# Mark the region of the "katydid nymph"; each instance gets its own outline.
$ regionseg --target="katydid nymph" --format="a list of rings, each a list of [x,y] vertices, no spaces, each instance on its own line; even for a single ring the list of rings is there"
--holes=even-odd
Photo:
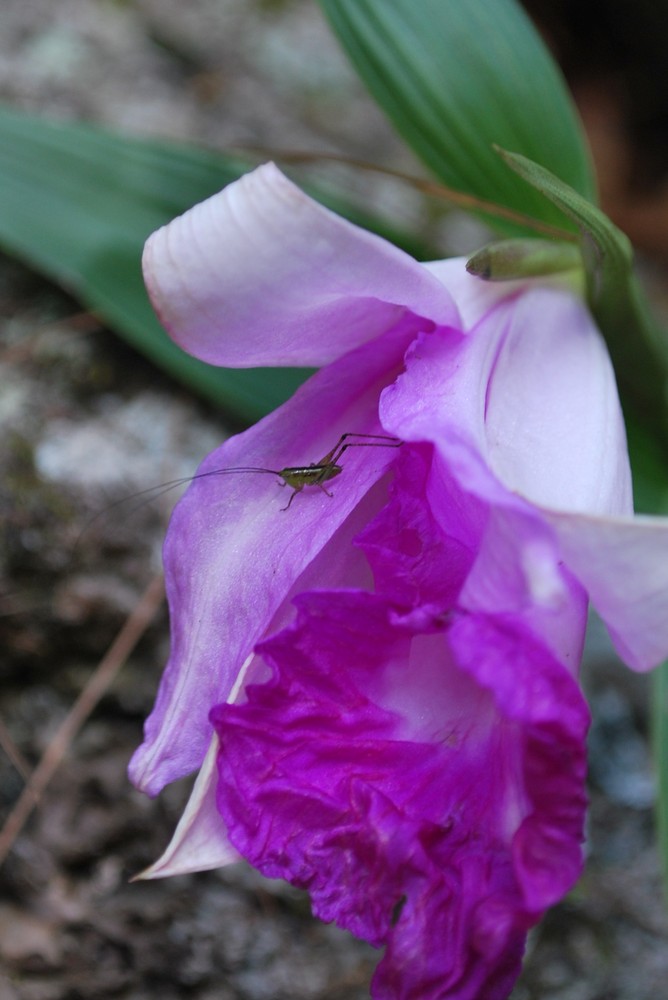
[[[288,466],[278,470],[255,470],[259,471],[272,472],[283,480],[283,484],[291,487],[293,491],[286,506],[282,510],[288,510],[295,496],[307,486],[318,486],[328,497],[333,496],[323,484],[340,475],[343,470],[339,462],[346,449],[353,447],[398,447],[404,444],[401,440],[390,436],[349,432],[342,435],[332,449],[319,461],[308,466]],[[366,440],[348,440],[351,438],[363,438]],[[232,469],[223,471],[238,471]]]
[[[137,505],[135,510],[166,492],[180,485],[202,479],[232,474],[245,473],[271,474],[279,478],[281,486],[289,486],[292,490],[288,503],[280,510],[288,511],[296,495],[306,487],[317,487],[328,496],[333,494],[323,485],[338,476],[344,471],[340,461],[347,449],[355,447],[378,447],[397,448],[404,444],[402,440],[388,435],[364,433],[349,432],[342,434],[334,446],[319,461],[303,466],[285,466],[279,469],[255,466],[235,466],[208,471],[166,482],[135,494],[134,498],[148,494],[152,495]],[[132,497],[127,497],[116,503],[127,503]],[[106,513],[118,504],[113,504],[102,513]]]
[[[287,511],[296,495],[309,486],[316,486],[330,498],[333,494],[327,490],[324,484],[340,475],[343,470],[340,461],[345,451],[353,447],[399,447],[403,444],[402,440],[387,435],[347,432],[342,435],[333,447],[318,461],[306,466],[286,466],[280,469],[271,469],[263,467],[232,467],[198,474],[193,479],[244,472],[252,472],[276,475],[282,480],[281,485],[291,487],[293,491],[286,506],[281,511]]]

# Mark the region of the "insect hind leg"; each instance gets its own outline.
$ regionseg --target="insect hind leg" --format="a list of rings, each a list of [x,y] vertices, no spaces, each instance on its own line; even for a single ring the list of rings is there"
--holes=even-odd
[[[357,432],[347,432],[341,436],[339,440],[327,457],[327,461],[332,464],[338,464],[341,457],[346,450],[351,447],[390,447],[394,448],[402,446],[404,442],[402,440],[389,435],[359,433]],[[349,441],[348,438],[363,438],[366,440],[356,441]]]

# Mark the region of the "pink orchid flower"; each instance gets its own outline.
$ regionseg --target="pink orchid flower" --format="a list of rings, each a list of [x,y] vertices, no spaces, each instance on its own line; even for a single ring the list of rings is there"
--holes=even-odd
[[[504,1000],[518,975],[527,929],[574,884],[581,867],[587,710],[577,682],[589,598],[599,610],[622,657],[635,669],[649,669],[668,652],[668,525],[658,519],[634,518],[622,415],[607,351],[583,303],[567,289],[534,281],[492,286],[468,275],[460,259],[421,265],[387,242],[340,219],[304,195],[270,164],[248,175],[152,236],[144,254],[147,287],[166,329],[191,355],[223,366],[312,365],[320,368],[284,406],[210,455],[173,514],[164,550],[172,629],[172,653],[130,777],[152,796],[168,782],[200,767],[193,794],[171,844],[146,877],[213,867],[244,856],[265,873],[310,890],[315,913],[386,949],[372,984],[372,996],[392,1000]],[[344,433],[393,436],[402,447],[350,447],[341,458],[341,473],[324,490],[305,487],[288,510],[275,476],[218,470],[317,464]]]

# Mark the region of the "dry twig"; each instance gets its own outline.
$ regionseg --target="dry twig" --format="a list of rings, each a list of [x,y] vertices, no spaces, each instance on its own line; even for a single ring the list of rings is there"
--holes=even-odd
[[[157,575],[150,583],[136,607],[125,623],[114,641],[58,729],[7,819],[0,833],[0,865],[4,861],[31,813],[63,759],[74,737],[95,707],[153,619],[164,597],[163,575]]]
[[[9,731],[3,720],[0,717],[0,745],[17,771],[27,784],[30,778],[30,766],[13,740]]]

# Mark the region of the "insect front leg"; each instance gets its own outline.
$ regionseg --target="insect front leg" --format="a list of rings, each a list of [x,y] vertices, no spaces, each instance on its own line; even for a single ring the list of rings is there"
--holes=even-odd
[[[299,486],[296,487],[292,486],[293,492],[291,494],[287,504],[284,508],[280,508],[282,512],[287,511],[290,507],[296,495],[301,491],[303,487]],[[285,481],[282,485],[288,485]]]

